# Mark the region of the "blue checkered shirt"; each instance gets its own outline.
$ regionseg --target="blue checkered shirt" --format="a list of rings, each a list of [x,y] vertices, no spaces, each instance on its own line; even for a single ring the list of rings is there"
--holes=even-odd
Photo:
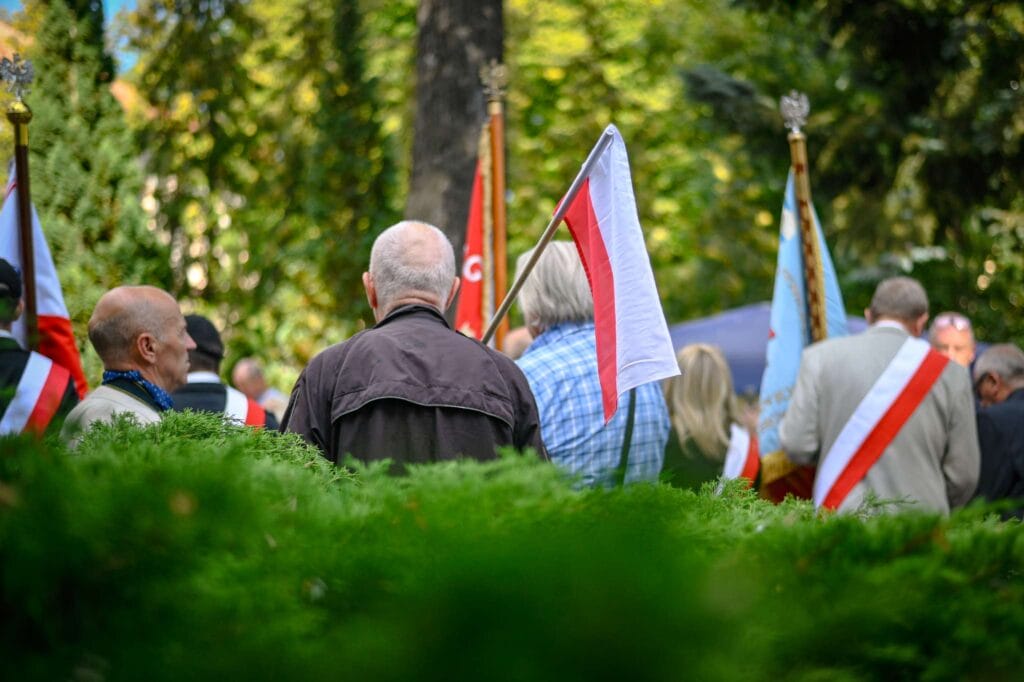
[[[628,412],[628,394],[619,399],[619,409],[605,425],[596,355],[595,327],[592,323],[564,323],[550,327],[535,340],[518,362],[528,380],[539,410],[542,437],[551,459],[587,485],[612,485],[620,459]],[[654,382],[637,387],[635,417],[625,481],[657,480],[663,461],[670,423],[660,384]]]

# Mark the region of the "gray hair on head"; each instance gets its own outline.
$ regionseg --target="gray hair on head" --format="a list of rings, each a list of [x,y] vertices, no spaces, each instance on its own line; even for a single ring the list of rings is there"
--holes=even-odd
[[[542,331],[554,325],[566,322],[584,322],[594,319],[593,299],[584,268],[574,243],[566,241],[553,241],[548,245],[539,258],[533,270],[526,279],[519,294],[519,304],[528,327]],[[523,270],[534,250],[530,249],[517,259],[517,277]]]
[[[1005,343],[994,345],[987,349],[977,360],[974,367],[974,377],[976,381],[987,374],[995,374],[1008,383],[1024,382],[1024,351],[1014,344]]]
[[[402,221],[388,228],[377,237],[371,251],[369,272],[377,292],[378,307],[386,311],[400,298],[410,295],[436,300],[437,308],[444,309],[455,278],[455,263],[453,247],[445,234],[435,226],[419,221]]]
[[[929,304],[926,292],[918,281],[910,277],[900,276],[886,279],[879,283],[873,295],[869,309],[875,319],[882,317],[887,317],[907,322],[913,322],[929,312]]]

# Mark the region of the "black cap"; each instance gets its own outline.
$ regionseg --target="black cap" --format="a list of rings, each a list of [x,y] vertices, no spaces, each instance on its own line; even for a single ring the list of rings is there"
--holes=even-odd
[[[210,320],[198,314],[185,315],[187,331],[196,344],[196,350],[219,361],[224,355],[224,347],[219,333]]]
[[[0,296],[8,299],[17,300],[21,298],[22,292],[22,283],[20,274],[14,266],[5,259],[0,258]]]

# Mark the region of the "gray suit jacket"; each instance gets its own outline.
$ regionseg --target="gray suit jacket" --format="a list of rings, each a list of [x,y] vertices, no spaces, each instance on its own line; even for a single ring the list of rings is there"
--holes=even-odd
[[[978,480],[980,460],[971,383],[967,369],[950,361],[931,390],[878,460],[840,506],[840,511],[858,508],[870,492],[882,500],[905,500],[916,508],[948,513],[951,507],[961,506],[971,498]],[[808,347],[803,353],[797,381],[788,410],[780,426],[780,438],[783,448],[796,463],[812,463],[829,450],[858,405],[887,366],[909,335],[902,329],[875,326],[859,335],[823,341]]]

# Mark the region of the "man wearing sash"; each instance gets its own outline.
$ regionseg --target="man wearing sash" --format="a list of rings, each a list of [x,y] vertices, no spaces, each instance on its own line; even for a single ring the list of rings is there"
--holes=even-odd
[[[23,349],[11,333],[12,324],[21,314],[23,309],[21,276],[7,260],[0,259],[0,435],[45,432],[48,428],[57,426],[78,401],[72,377],[67,369],[40,354]]]
[[[814,497],[816,507],[846,511],[859,509],[869,498],[888,504],[887,510],[910,508],[946,513],[970,500],[978,481],[980,460],[970,379],[966,369],[930,348],[929,344],[919,338],[928,320],[928,299],[919,282],[904,276],[881,281],[864,316],[872,326],[862,334],[823,341],[805,349],[791,402],[779,430],[783,447],[795,463],[817,463]]]
[[[234,423],[276,430],[279,426],[277,418],[239,390],[224,384],[219,377],[220,365],[224,355],[224,347],[219,333],[211,321],[201,315],[191,314],[185,317],[187,331],[197,346],[189,352],[190,370],[187,376],[187,383],[172,393],[174,411],[189,409],[195,411],[219,413]]]

